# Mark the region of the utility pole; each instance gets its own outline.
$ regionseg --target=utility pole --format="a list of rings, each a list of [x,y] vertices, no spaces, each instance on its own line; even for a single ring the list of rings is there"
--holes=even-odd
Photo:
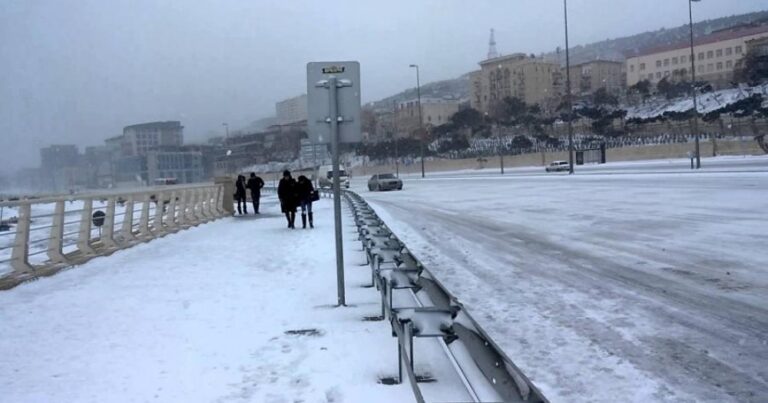
[[[423,125],[422,111],[422,107],[420,93],[420,79],[419,66],[415,64],[411,64],[410,67],[416,69],[417,87],[417,92],[419,121],[420,141],[421,167],[421,174],[423,179],[425,176],[424,148],[424,141],[425,133]]]
[[[689,0],[689,15],[690,37],[691,63],[691,75],[692,79],[691,84],[691,88],[693,103],[693,116],[692,133],[695,138],[695,147],[696,169],[701,169],[699,136],[698,127],[698,119],[699,119],[697,103],[696,84],[695,59],[693,26],[692,11],[692,2],[698,2],[701,0]]]
[[[573,107],[571,93],[570,66],[569,49],[568,24],[568,15],[567,0],[563,0],[564,2],[565,29],[566,61],[566,95],[568,107],[568,120],[567,124],[569,144],[569,174],[574,174],[574,156],[573,133],[572,121],[573,117]]]

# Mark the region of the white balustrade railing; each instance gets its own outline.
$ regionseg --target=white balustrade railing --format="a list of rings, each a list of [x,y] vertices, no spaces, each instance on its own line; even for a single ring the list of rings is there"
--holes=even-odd
[[[124,248],[232,214],[232,179],[220,177],[215,184],[190,185],[154,187],[135,190],[60,196],[0,202],[3,218],[15,221],[8,231],[0,232],[0,289],[12,286],[23,280],[46,274],[67,266],[84,262],[95,256],[105,255]]]

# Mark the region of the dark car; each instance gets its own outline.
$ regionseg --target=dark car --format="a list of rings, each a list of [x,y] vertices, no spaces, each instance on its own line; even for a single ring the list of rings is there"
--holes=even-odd
[[[402,190],[403,185],[402,181],[393,174],[390,173],[386,174],[378,174],[374,175],[369,179],[368,184],[368,188],[370,191],[395,190]]]

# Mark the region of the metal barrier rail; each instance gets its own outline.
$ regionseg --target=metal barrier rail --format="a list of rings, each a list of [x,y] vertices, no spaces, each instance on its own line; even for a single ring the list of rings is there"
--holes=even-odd
[[[476,393],[484,385],[473,385],[466,373],[480,373],[484,377],[485,389],[490,388],[505,402],[529,402],[544,403],[549,402],[538,389],[488,335],[466,309],[406,247],[386,225],[362,197],[351,191],[344,191],[344,196],[353,214],[359,237],[372,272],[372,282],[381,293],[381,319],[389,319],[398,342],[398,353],[399,383],[403,380],[402,369],[404,365],[417,402],[424,402],[413,367],[413,337],[431,337],[438,338],[466,387],[469,394],[476,401],[481,400]],[[393,307],[393,293],[397,290],[408,291],[412,297],[413,306]],[[461,353],[457,356],[454,351],[467,351],[469,358]],[[459,346],[452,350],[451,345]]]
[[[217,178],[216,183],[199,185],[152,187],[134,190],[105,192],[0,202],[0,208],[13,211],[17,219],[12,231],[0,232],[0,273],[10,267],[10,271],[0,276],[0,290],[11,288],[27,280],[54,274],[66,267],[83,263],[97,256],[107,255],[119,250],[229,215],[233,212],[231,189],[233,185],[231,178]],[[94,216],[95,211],[101,211],[101,217]],[[67,211],[67,205],[75,208]]]

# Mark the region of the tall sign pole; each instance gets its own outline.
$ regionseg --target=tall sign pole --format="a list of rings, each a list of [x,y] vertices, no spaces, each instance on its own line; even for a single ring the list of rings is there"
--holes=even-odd
[[[360,74],[358,62],[313,62],[307,64],[308,108],[308,123],[309,135],[315,143],[330,139],[332,152],[335,240],[338,306],[346,306],[345,293],[342,226],[341,213],[341,196],[339,150],[341,142],[352,143],[363,141],[360,126]]]

